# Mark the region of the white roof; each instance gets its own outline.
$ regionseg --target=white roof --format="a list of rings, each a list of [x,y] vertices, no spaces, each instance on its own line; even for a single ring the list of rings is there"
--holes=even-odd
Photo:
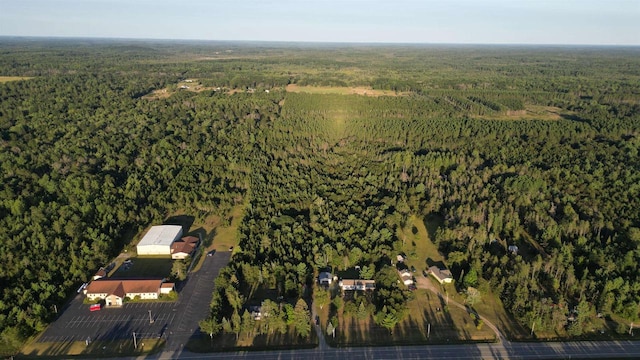
[[[160,225],[158,226],[153,226],[143,237],[138,244],[138,246],[144,246],[161,245],[170,246],[176,238],[180,237],[182,230],[182,226],[178,225]]]

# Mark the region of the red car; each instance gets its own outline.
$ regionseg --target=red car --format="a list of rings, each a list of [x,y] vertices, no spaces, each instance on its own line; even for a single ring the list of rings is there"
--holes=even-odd
[[[99,304],[94,304],[90,305],[90,311],[97,311],[101,310],[101,304],[97,303]]]

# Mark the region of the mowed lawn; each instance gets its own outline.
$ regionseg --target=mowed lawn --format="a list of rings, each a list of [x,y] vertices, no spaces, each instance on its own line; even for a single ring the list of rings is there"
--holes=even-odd
[[[399,229],[397,234],[400,240],[404,242],[403,250],[407,257],[405,263],[409,266],[415,266],[418,275],[429,267],[428,263],[444,263],[444,257],[439,252],[431,237],[430,233],[435,234],[436,229],[441,225],[441,220],[435,217],[429,218],[425,221],[414,215],[409,217],[407,224],[404,229]]]
[[[170,257],[134,257],[129,259],[131,260],[131,265],[127,265],[127,263],[123,263],[110,277],[114,279],[135,278],[160,278],[169,277],[172,267],[172,261]]]
[[[400,345],[423,344],[427,343],[442,344],[466,341],[495,341],[495,334],[489,327],[483,326],[478,329],[474,320],[467,311],[452,306],[446,307],[445,301],[429,291],[419,289],[414,292],[415,298],[408,303],[408,316],[395,327],[392,332],[385,328],[376,324],[371,316],[365,320],[360,320],[353,316],[339,314],[339,325],[335,335],[335,339],[328,338],[328,340],[338,346]],[[324,328],[327,323],[328,307],[325,307],[319,314]]]
[[[405,239],[403,249],[407,256],[406,264],[409,266],[415,266],[417,270],[415,277],[422,277],[422,270],[428,269],[429,264],[442,264],[448,266],[443,255],[438,250],[432,239],[435,235],[436,231],[442,224],[442,219],[435,216],[431,216],[424,219],[415,216],[411,216],[405,229],[398,230],[398,235],[401,240]],[[498,327],[503,334],[511,338],[520,338],[527,335],[526,329],[523,329],[505,310],[503,305],[498,296],[489,290],[486,290],[482,292],[480,301],[474,305],[474,310],[484,317],[490,322]],[[455,292],[455,283],[452,285],[448,285],[450,299],[464,304],[465,299],[464,295]]]
[[[39,358],[43,357],[64,359],[73,356],[92,358],[121,357],[140,356],[146,356],[160,351],[163,347],[165,342],[164,339],[141,339],[137,348],[134,348],[133,340],[92,341],[88,345],[84,342],[49,343],[33,341],[22,349],[19,358]]]

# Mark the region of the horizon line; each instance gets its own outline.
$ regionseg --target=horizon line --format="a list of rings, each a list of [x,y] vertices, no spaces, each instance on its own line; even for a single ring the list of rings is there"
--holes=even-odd
[[[406,42],[362,41],[337,41],[315,40],[254,40],[242,39],[238,40],[222,39],[198,39],[168,38],[121,37],[81,36],[62,36],[58,35],[54,36],[26,35],[0,35],[0,39],[5,39],[9,38],[16,39],[43,40],[96,40],[119,41],[146,41],[169,42],[177,43],[182,42],[239,43],[289,44],[331,45],[374,45],[400,46],[404,45],[447,46],[519,46],[523,47],[530,46],[565,47],[627,47],[629,48],[640,47],[640,44],[609,44],[587,43],[505,43],[463,42]]]

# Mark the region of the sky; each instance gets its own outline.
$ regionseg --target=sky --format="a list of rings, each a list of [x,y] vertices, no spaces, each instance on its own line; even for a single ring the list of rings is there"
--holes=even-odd
[[[640,0],[373,0],[109,0],[0,0],[0,36],[36,36],[165,39],[273,41],[396,43],[528,44],[640,45]]]

